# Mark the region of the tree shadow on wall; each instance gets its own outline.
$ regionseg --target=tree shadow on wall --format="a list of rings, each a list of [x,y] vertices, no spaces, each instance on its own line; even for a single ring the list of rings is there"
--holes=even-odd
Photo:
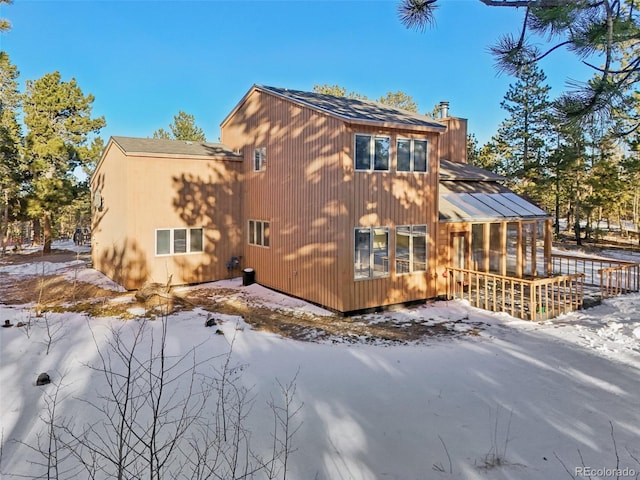
[[[129,290],[140,288],[147,280],[150,274],[145,252],[141,249],[136,239],[130,239],[126,238],[122,247],[114,246],[110,248],[103,248],[97,260],[99,270],[120,285]]]
[[[172,178],[175,193],[173,204],[184,224],[192,228],[202,227],[204,231],[204,255],[193,256],[189,255],[173,257],[177,268],[182,270],[191,283],[195,283],[225,278],[239,273],[226,267],[231,258],[240,256],[242,245],[240,171],[242,165],[241,161],[225,160],[215,160],[207,162],[204,173],[183,173]]]

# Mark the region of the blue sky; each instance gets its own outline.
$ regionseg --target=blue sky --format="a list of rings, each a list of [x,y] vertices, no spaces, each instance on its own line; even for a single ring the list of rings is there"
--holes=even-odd
[[[343,1],[315,0],[263,1],[171,0],[164,1],[90,0],[64,1],[46,0],[15,0],[14,4],[0,7],[0,16],[10,20],[14,28],[0,37],[0,44],[20,71],[22,84],[57,70],[65,81],[74,77],[84,92],[95,95],[94,116],[104,115],[108,126],[100,132],[105,140],[111,135],[150,137],[155,129],[168,127],[179,109],[194,115],[210,141],[218,141],[220,123],[254,83],[310,91],[314,84],[337,84],[375,99],[398,89],[412,96],[423,114],[443,99],[451,102],[451,115],[469,118],[469,133],[474,133],[482,144],[489,139],[506,115],[499,105],[514,78],[497,74],[488,48],[502,33],[517,32],[524,10],[488,7],[477,0],[441,0],[435,28],[420,32],[406,30],[397,19],[395,0]],[[542,64],[554,97],[563,89],[567,78],[588,79],[588,72],[572,55],[559,51]]]

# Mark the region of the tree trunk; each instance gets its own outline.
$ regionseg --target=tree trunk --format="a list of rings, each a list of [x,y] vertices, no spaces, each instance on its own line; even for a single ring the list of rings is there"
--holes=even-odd
[[[51,213],[46,212],[44,216],[44,237],[43,250],[43,254],[51,254],[52,231],[51,218]]]
[[[4,200],[4,208],[2,220],[0,222],[0,238],[2,255],[6,255],[7,237],[8,228],[9,212],[9,206],[8,204],[9,200],[7,191],[5,191]]]
[[[33,222],[33,237],[32,242],[35,246],[40,244],[41,236],[41,226],[40,219],[34,219]]]
[[[555,232],[555,238],[558,239],[560,235],[560,192],[559,177],[556,173],[555,188],[555,226],[554,224]]]
[[[581,234],[580,221],[580,204],[579,191],[576,187],[576,199],[574,203],[574,230],[576,245],[581,246],[582,244]]]

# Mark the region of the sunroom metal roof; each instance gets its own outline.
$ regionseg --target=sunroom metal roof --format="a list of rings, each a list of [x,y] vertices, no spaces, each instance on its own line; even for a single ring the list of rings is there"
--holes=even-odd
[[[546,219],[550,217],[548,213],[504,186],[494,182],[440,181],[439,218],[441,222],[487,222],[511,220]]]

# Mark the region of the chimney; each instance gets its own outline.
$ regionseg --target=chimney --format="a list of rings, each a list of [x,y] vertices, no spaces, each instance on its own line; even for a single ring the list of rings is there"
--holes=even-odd
[[[440,101],[439,106],[439,114],[441,119],[446,118],[449,116],[449,102],[447,101]]]

